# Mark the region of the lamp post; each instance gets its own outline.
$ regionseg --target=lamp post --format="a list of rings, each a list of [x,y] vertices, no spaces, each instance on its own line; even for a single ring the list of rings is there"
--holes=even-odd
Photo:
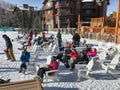
[[[67,27],[67,31],[65,32],[70,31],[70,19],[68,17],[67,21],[68,25]]]
[[[119,21],[120,17],[120,0],[118,0],[118,4],[116,17],[116,21],[115,34],[114,41],[117,45],[118,41],[117,43],[118,35],[118,29],[120,25],[119,24],[120,19]]]
[[[78,16],[78,34],[82,33],[81,32],[81,28],[80,19],[80,13]]]
[[[58,31],[60,28],[60,7],[58,10]],[[60,2],[59,1],[58,6],[60,6]]]

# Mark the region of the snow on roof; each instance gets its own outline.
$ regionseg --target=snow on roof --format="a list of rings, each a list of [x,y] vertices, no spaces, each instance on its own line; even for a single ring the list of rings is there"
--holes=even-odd
[[[91,2],[95,0],[93,0],[82,0],[82,2]]]
[[[36,7],[30,6],[27,8],[25,8],[22,6],[17,5],[17,7],[21,10],[26,10],[26,11],[30,10],[30,7],[33,7],[34,9],[34,11],[39,11],[40,9]]]

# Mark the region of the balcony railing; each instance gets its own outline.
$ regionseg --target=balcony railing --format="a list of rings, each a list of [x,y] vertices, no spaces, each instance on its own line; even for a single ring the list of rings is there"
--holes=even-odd
[[[93,8],[97,8],[97,6],[93,5],[91,6],[83,6],[80,8],[84,9]]]
[[[69,7],[71,5],[68,3],[64,4],[55,5],[55,8],[65,7]]]
[[[52,9],[53,7],[54,6],[47,7],[45,6],[41,9],[43,10]]]
[[[60,16],[63,15],[72,15],[74,14],[70,13],[70,11],[66,11],[68,12],[58,12],[55,14]]]

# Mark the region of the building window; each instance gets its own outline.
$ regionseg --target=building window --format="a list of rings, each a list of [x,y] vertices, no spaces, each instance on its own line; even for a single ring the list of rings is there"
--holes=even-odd
[[[51,22],[52,19],[51,18],[47,18],[46,20],[47,22]]]
[[[60,5],[59,4],[58,0],[55,5],[56,6]]]
[[[87,2],[82,4],[84,5],[82,6],[89,7],[93,6],[93,3],[89,2]]]
[[[61,18],[60,16],[60,20],[64,22],[68,21],[67,20],[67,17],[62,16]]]
[[[61,0],[61,5],[66,5],[67,3],[67,1],[65,0]]]
[[[67,24],[63,24],[62,23],[61,28],[67,28],[68,25]]]
[[[51,27],[51,25],[49,24],[45,27],[48,29],[52,28]]]
[[[56,22],[58,22],[59,17],[57,15],[56,18]]]
[[[93,13],[93,10],[85,10],[84,12],[88,14]]]
[[[84,21],[82,22],[86,21],[90,21],[90,17],[82,17],[81,21]]]
[[[49,2],[47,2],[46,7],[50,7],[51,5],[51,3]]]
[[[66,13],[67,11],[67,9],[60,9],[61,13]]]
[[[51,10],[47,10],[46,13],[46,14],[50,14],[51,12]]]
[[[71,7],[70,9],[70,13],[73,13],[73,9]]]

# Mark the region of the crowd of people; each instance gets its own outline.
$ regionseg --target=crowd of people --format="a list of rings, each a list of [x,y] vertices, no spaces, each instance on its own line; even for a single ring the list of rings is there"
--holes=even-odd
[[[94,48],[88,47],[88,45],[84,43],[84,44],[81,45],[84,45],[84,49],[80,52],[79,53],[76,49],[77,46],[78,48],[81,44],[80,40],[80,35],[78,33],[74,33],[73,37],[72,38],[72,42],[66,42],[66,43],[64,46],[62,43],[62,35],[60,31],[59,30],[56,36],[56,38],[55,37],[53,34],[48,37],[46,37],[45,32],[40,32],[40,34],[37,33],[32,30],[31,29],[27,35],[23,35],[23,37],[19,39],[23,39],[25,40],[21,43],[22,45],[23,46],[17,49],[22,50],[22,55],[21,53],[20,59],[22,63],[20,66],[19,74],[20,73],[25,73],[27,68],[27,62],[31,61],[30,60],[30,56],[31,58],[30,52],[28,52],[28,50],[31,46],[35,44],[38,45],[39,45],[44,48],[49,47],[47,46],[51,44],[50,43],[56,42],[54,41],[57,40],[58,45],[59,49],[59,54],[55,55],[57,56],[52,56],[50,64],[44,67],[40,67],[38,70],[37,74],[40,78],[42,83],[44,75],[46,71],[53,70],[57,70],[59,66],[58,61],[63,63],[65,67],[70,69],[71,71],[74,70],[75,66],[75,64],[79,63],[80,64],[87,64],[89,62],[90,58],[96,56],[97,54],[97,50]],[[6,43],[6,47],[5,51],[7,58],[7,60],[16,61],[15,57],[13,53],[13,49],[11,40],[10,39],[7,35],[3,35],[4,40],[5,38]],[[51,75],[53,74],[52,72]]]

